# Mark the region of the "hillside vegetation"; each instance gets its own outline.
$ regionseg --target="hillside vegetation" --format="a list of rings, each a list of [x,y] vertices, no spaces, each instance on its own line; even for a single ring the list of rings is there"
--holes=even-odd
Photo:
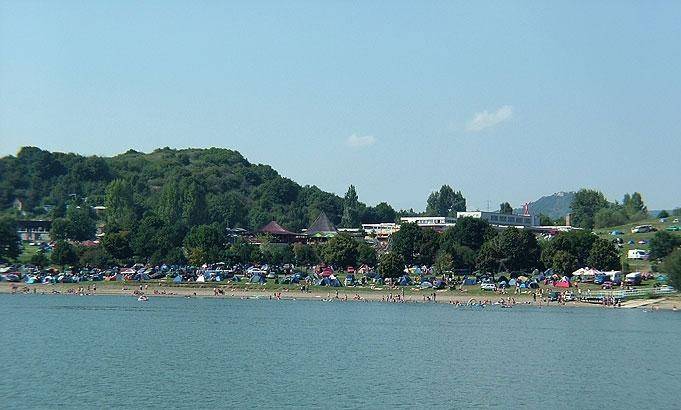
[[[105,205],[107,190],[115,180],[123,181],[131,187],[135,214],[137,221],[147,211],[160,209],[165,195],[196,196],[195,200],[206,204],[197,204],[205,209],[198,210],[199,223],[219,223],[227,227],[237,227],[257,229],[274,218],[289,230],[299,230],[307,226],[323,210],[335,224],[340,223],[343,211],[343,199],[334,194],[323,191],[315,186],[302,186],[280,175],[268,165],[251,164],[237,151],[216,148],[175,150],[167,148],[159,149],[147,154],[131,150],[123,154],[112,157],[85,156],[69,153],[53,153],[33,147],[23,147],[17,155],[0,158],[0,211],[10,211],[16,199],[20,200],[24,211],[31,217],[59,217],[65,214],[66,205],[72,202],[90,205]],[[358,219],[368,222],[378,222],[386,217],[377,213],[375,208],[358,203]],[[388,207],[384,203],[380,210]]]

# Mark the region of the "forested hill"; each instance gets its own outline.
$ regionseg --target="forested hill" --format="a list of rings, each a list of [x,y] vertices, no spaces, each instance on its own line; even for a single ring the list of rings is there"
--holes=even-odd
[[[131,150],[123,154],[112,157],[85,156],[69,153],[50,152],[33,147],[23,147],[17,155],[0,158],[0,211],[8,211],[21,200],[22,209],[31,217],[62,217],[67,204],[75,202],[90,205],[120,206],[121,202],[130,204],[129,219],[138,222],[149,210],[160,216],[183,218],[188,225],[218,223],[225,227],[241,227],[255,230],[274,218],[288,229],[297,231],[307,226],[323,210],[334,223],[339,224],[343,215],[343,198],[321,190],[315,186],[302,186],[280,175],[271,166],[250,163],[237,151],[217,148],[176,150],[167,148],[159,149],[147,154]],[[367,207],[355,200],[356,208],[351,213],[351,222],[377,222],[387,218],[395,218],[394,210],[385,204],[375,207]]]

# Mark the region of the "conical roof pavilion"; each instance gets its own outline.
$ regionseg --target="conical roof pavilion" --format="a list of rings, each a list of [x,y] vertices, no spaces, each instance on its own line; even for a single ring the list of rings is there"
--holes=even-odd
[[[296,234],[287,230],[280,226],[277,222],[273,220],[259,230],[260,232],[275,235],[296,235]]]
[[[333,225],[324,212],[321,212],[319,215],[306,231],[305,234],[308,236],[314,236],[318,234],[324,235],[337,233],[337,228]]]

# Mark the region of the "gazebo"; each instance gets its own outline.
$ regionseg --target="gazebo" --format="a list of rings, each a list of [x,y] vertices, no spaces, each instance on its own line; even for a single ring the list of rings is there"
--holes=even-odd
[[[279,242],[285,242],[287,243],[295,241],[297,234],[287,230],[280,226],[277,222],[273,220],[259,230],[259,232],[264,234],[268,234],[272,236]]]

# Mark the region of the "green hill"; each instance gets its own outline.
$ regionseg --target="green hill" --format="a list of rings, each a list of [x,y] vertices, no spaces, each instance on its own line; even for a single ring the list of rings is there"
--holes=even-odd
[[[323,210],[336,225],[341,221],[344,201],[337,195],[323,191],[315,186],[302,186],[280,175],[268,165],[254,164],[247,161],[239,152],[227,149],[159,149],[147,154],[131,150],[113,157],[85,156],[69,153],[50,152],[33,147],[23,147],[17,155],[0,158],[0,212],[9,212],[20,203],[25,217],[53,217],[62,214],[66,204],[74,201],[92,206],[104,205],[107,188],[115,179],[124,180],[132,186],[137,221],[145,212],[159,209],[163,192],[170,186],[176,186],[185,193],[190,191],[199,195],[205,209],[201,210],[201,223],[218,223],[227,227],[238,227],[257,229],[274,218],[288,229],[296,231],[305,227]],[[377,222],[386,217],[374,208],[360,204],[361,221]]]
[[[624,241],[622,249],[622,256],[629,264],[632,271],[639,270],[648,271],[652,268],[650,261],[627,260],[626,258],[628,251],[632,249],[642,249],[650,251],[650,240],[655,234],[655,232],[639,233],[631,233],[632,228],[639,225],[651,225],[659,231],[663,231],[671,225],[681,226],[681,224],[673,221],[678,217],[672,217],[663,222],[659,219],[648,219],[614,227],[603,228],[594,230],[595,233],[604,238],[611,240],[618,237]],[[681,237],[681,231],[670,232],[670,233]],[[622,235],[611,235],[615,231],[621,231]],[[638,243],[640,241],[646,241],[645,245]],[[633,245],[629,244],[629,241],[634,241]]]

